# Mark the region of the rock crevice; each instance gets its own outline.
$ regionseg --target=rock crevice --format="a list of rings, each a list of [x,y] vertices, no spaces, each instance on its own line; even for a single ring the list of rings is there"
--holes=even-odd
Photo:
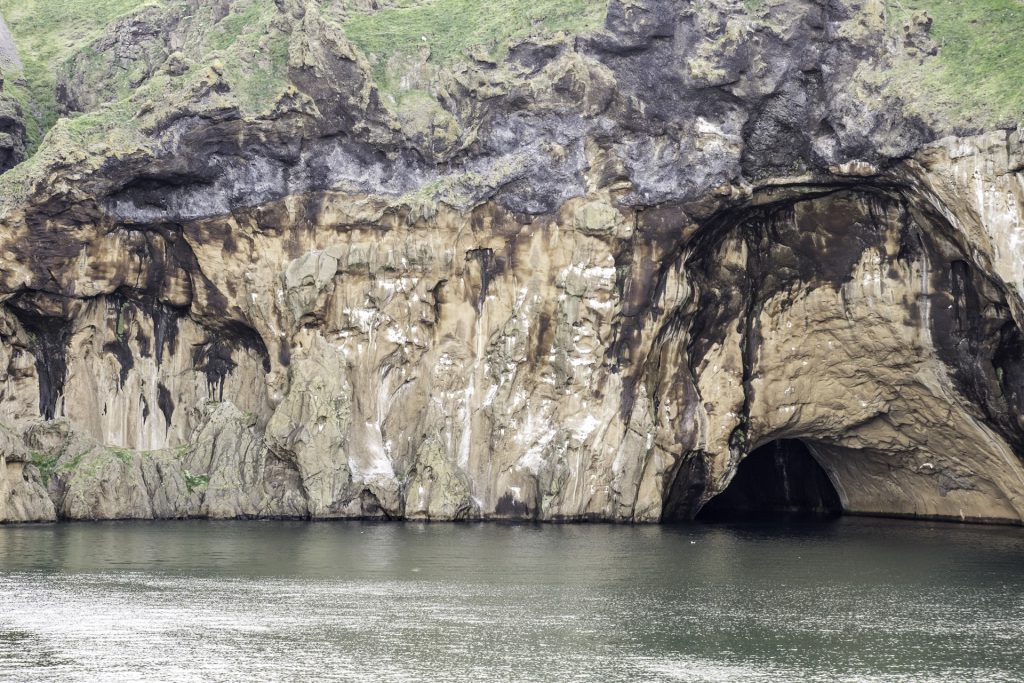
[[[916,119],[860,75],[863,64],[887,62],[895,46],[876,2],[776,2],[761,19],[735,9],[738,3],[611,2],[604,28],[574,37],[523,40],[500,59],[482,56],[459,68],[417,64],[403,84],[429,80],[431,103],[393,97],[378,84],[379,74],[320,3],[287,0],[269,20],[285,46],[287,83],[272,107],[255,116],[223,62],[193,82],[199,65],[164,53],[191,24],[180,16],[160,30],[157,7],[118,21],[103,45],[139,44],[138,99],[165,81],[181,89],[168,102],[126,100],[107,72],[70,64],[67,107],[86,111],[75,126],[100,122],[96,139],[59,123],[35,157],[5,174],[0,226],[0,520],[213,517],[595,520],[645,522],[691,519],[730,488],[748,456],[771,442],[799,440],[831,483],[845,512],[1020,523],[1024,517],[1024,257],[1024,148],[1018,128],[960,132]],[[121,102],[137,107],[126,122],[105,119]]]

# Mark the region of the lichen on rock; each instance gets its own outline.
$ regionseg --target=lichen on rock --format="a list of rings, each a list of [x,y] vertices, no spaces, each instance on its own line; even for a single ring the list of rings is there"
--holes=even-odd
[[[801,439],[849,512],[1021,523],[1024,517],[1024,144],[1011,101],[964,123],[885,80],[949,66],[925,37],[949,19],[915,20],[906,32],[887,2],[730,1],[499,2],[509,16],[474,16],[473,44],[453,43],[434,16],[445,4],[227,0],[126,5],[68,46],[50,73],[55,121],[32,156],[0,176],[0,520],[233,517],[590,520],[650,522],[690,518],[728,486],[747,454],[771,441]],[[31,152],[24,116],[40,117],[11,104],[12,144]],[[0,0],[16,42],[39,25]],[[415,46],[385,41],[389,25],[406,32],[428,26]]]

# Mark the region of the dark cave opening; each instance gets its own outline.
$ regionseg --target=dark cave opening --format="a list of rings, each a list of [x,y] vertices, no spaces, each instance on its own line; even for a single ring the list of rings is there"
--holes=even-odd
[[[839,516],[842,512],[842,505],[838,494],[828,476],[804,443],[798,440],[784,439],[768,443],[754,450],[741,462],[733,479],[725,490],[705,504],[694,518],[698,521],[750,521],[786,517],[827,518]]]

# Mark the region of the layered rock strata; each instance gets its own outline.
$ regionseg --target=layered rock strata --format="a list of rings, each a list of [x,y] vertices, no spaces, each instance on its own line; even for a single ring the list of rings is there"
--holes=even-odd
[[[395,117],[379,98],[368,65],[313,3],[282,2],[280,22],[290,34],[289,89],[270,116],[253,119],[224,104],[232,86],[213,78],[186,99],[139,112],[138,145],[77,148],[24,173],[3,206],[0,240],[0,416],[0,520],[174,517],[261,517],[659,521],[691,518],[730,482],[745,455],[774,439],[800,439],[826,472],[845,511],[1020,523],[1024,516],[1024,255],[1024,146],[1019,128],[956,132],[911,119],[857,81],[857,67],[886,56],[880,4],[780,2],[772,26],[738,18],[731,3],[611,2],[605,29],[588,36],[515,46],[504,65],[483,62],[443,80],[448,125],[426,129]]]

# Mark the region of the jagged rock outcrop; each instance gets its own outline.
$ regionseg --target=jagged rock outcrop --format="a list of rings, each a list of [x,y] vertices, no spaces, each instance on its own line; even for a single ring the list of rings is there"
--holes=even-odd
[[[287,84],[262,114],[249,113],[229,63],[206,66],[183,54],[196,19],[170,20],[153,7],[116,23],[88,58],[132,63],[138,93],[127,100],[101,64],[72,61],[61,78],[66,110],[90,112],[57,124],[36,156],[4,176],[0,223],[0,368],[0,519],[275,516],[652,521],[689,518],[727,485],[745,454],[774,439],[801,439],[825,470],[847,511],[1018,522],[1024,519],[1024,255],[1024,144],[1017,128],[970,131],[906,115],[892,95],[860,79],[858,67],[905,53],[905,35],[889,29],[880,2],[773,2],[767,17],[741,11],[742,2],[612,1],[602,30],[520,42],[501,61],[482,56],[459,68],[410,67],[435,98],[412,109],[386,103],[363,56],[319,2],[277,2],[268,40],[287,40]],[[914,59],[930,57],[917,36]]]
[[[15,166],[25,158],[26,150],[26,132],[24,122],[24,115],[20,103],[15,99],[4,92],[4,77],[2,68],[0,68],[0,173]]]

